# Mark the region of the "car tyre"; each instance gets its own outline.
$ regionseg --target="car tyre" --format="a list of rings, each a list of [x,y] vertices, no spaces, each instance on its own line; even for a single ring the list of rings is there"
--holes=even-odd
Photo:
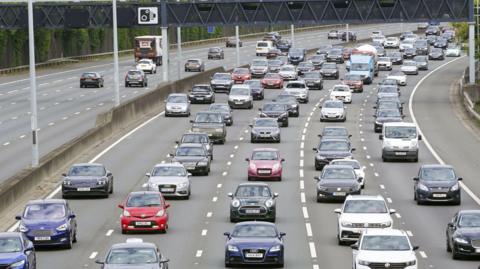
[[[126,88],[129,87],[129,83],[125,82],[125,86]]]
[[[455,248],[455,246],[453,246],[451,250],[452,259],[457,260],[458,260],[462,257],[461,256],[457,251]]]
[[[113,184],[113,179],[110,185],[109,194],[112,194],[113,192],[113,187],[114,189]]]
[[[72,241],[74,243],[78,242],[77,241],[77,230],[75,229],[74,235]]]
[[[448,237],[446,240],[446,251],[448,252],[452,252],[452,249],[449,243]]]
[[[123,229],[121,231],[122,234],[127,234],[127,230]]]

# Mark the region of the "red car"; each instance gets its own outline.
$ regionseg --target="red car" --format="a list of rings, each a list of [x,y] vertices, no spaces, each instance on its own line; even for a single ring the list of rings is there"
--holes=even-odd
[[[353,49],[351,48],[344,48],[342,52],[343,58],[345,60],[351,59],[350,58],[351,54]]]
[[[128,196],[124,203],[118,205],[123,211],[121,217],[121,224],[122,234],[125,234],[130,231],[160,231],[164,233],[168,230],[168,221],[169,217],[167,209],[170,205],[166,203],[161,193],[154,191],[140,191],[138,192],[131,192]]]
[[[363,86],[364,84],[362,79],[360,75],[352,74],[346,74],[344,79],[343,80],[343,84],[348,85],[350,89],[351,89],[355,92],[363,92]]]
[[[262,84],[264,88],[275,88],[282,89],[283,87],[284,80],[283,79],[278,73],[267,73],[261,81]]]
[[[281,181],[282,177],[282,163],[285,160],[281,158],[278,150],[273,148],[257,148],[252,153],[251,158],[246,158],[246,160],[249,164],[248,165],[248,179],[249,181],[258,179],[265,180],[271,179]]]
[[[251,78],[251,74],[249,69],[247,68],[235,68],[232,73],[232,79],[237,85],[237,83],[241,84],[246,80],[250,80]]]

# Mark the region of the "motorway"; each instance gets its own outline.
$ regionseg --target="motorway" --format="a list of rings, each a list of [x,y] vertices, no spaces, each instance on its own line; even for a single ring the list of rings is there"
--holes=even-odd
[[[344,125],[353,134],[352,141],[356,150],[353,156],[366,166],[366,194],[382,194],[397,212],[394,217],[394,227],[406,230],[414,245],[421,245],[417,253],[420,268],[474,268],[478,264],[474,261],[453,261],[445,249],[444,229],[451,216],[461,208],[478,208],[477,202],[464,191],[461,206],[430,205],[418,206],[413,200],[413,180],[421,164],[444,162],[454,165],[459,175],[465,178],[465,184],[475,193],[480,193],[480,185],[475,180],[479,146],[477,138],[463,126],[450,106],[450,85],[461,75],[467,60],[463,57],[438,62],[430,61],[430,71],[421,72],[419,76],[408,76],[408,86],[401,88],[402,94],[401,99],[407,104],[413,91],[412,110],[405,109],[406,121],[412,121],[412,111],[426,139],[420,143],[420,157],[418,163],[383,163],[380,158],[381,146],[378,135],[373,132],[373,104],[376,98],[375,83],[365,87],[364,93],[354,95],[352,104],[348,105],[348,114],[346,123],[320,123],[318,105],[328,96],[328,91],[310,91],[310,103],[301,105],[299,118],[291,118],[289,128],[282,128],[282,144],[266,145],[278,148],[285,159],[283,182],[270,182],[272,189],[280,194],[277,206],[277,224],[280,230],[287,233],[285,243],[286,249],[285,268],[351,268],[351,248],[344,246],[338,246],[336,240],[336,215],[332,212],[342,204],[316,203],[314,176],[319,174],[313,168],[314,155],[311,149],[318,144],[317,134],[327,125]],[[226,193],[234,191],[238,184],[246,181],[246,163],[244,159],[253,149],[264,145],[249,143],[249,123],[258,113],[257,108],[277,95],[277,90],[266,90],[265,100],[256,102],[253,110],[234,110],[234,125],[228,128],[226,145],[215,145],[211,175],[192,178],[192,196],[190,200],[171,200],[169,231],[165,234],[154,234],[122,235],[119,226],[120,209],[116,207],[130,191],[141,190],[146,180],[145,173],[157,163],[170,160],[165,156],[173,151],[176,139],[191,126],[187,119],[166,118],[161,114],[156,116],[126,137],[119,143],[89,161],[104,163],[115,175],[115,193],[108,199],[72,199],[69,204],[76,212],[78,224],[78,241],[71,250],[40,250],[37,254],[39,268],[64,268],[66,263],[72,268],[99,268],[93,260],[103,257],[113,243],[122,242],[128,237],[139,237],[158,244],[161,250],[171,261],[170,268],[223,268],[224,237],[223,232],[230,231],[233,226],[228,220],[229,199]],[[193,113],[205,109],[207,105],[192,105]],[[324,86],[328,89],[339,81],[326,80]],[[226,95],[217,94],[217,102],[226,102]],[[173,124],[176,128],[164,128]],[[438,153],[433,154],[429,147]],[[57,192],[53,197],[60,198]],[[380,77],[387,73],[381,72]]]
[[[40,70],[37,74],[37,85],[39,129],[39,149],[42,156],[83,133],[94,126],[96,115],[109,109],[113,106],[113,68],[109,58],[98,61],[78,64],[57,69]],[[23,75],[5,76],[0,78],[0,128],[1,132],[0,143],[0,182],[11,176],[31,163],[31,141],[29,91],[28,73]],[[130,69],[134,68],[134,63],[132,57],[120,58],[120,94],[122,102],[133,98],[153,89],[162,82],[162,68],[157,69],[157,74],[149,75],[149,84],[147,88],[124,88],[123,83],[124,74]],[[185,49],[183,53],[183,58],[201,58],[206,61],[206,69],[222,66],[232,68],[235,64],[235,48],[225,49],[225,60],[206,60],[208,46]],[[326,40],[327,29],[323,31],[300,33],[296,34],[295,41],[298,47],[314,48],[321,44],[336,42]],[[105,88],[79,88],[79,76],[86,71],[95,71],[105,75]],[[397,32],[393,26],[368,26],[351,27],[358,32],[358,38],[365,38],[374,29],[382,30],[386,34],[391,34]],[[241,64],[248,64],[254,56],[253,51],[256,41],[244,41],[244,45],[240,50],[241,56]],[[178,79],[176,49],[170,53],[171,59],[170,74],[170,79]],[[196,73],[186,73],[180,68],[182,78]],[[183,65],[184,61],[179,63]]]

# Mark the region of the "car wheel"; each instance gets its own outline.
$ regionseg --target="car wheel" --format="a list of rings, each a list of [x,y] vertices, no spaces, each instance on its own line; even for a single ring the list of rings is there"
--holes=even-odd
[[[253,178],[249,176],[247,177],[247,181],[253,181]]]
[[[121,231],[122,234],[127,234],[127,230],[123,229]]]
[[[75,243],[77,242],[77,231],[75,228],[75,231],[72,242]]]
[[[110,185],[110,188],[109,193],[112,194],[113,192],[113,179]]]
[[[454,205],[460,205],[461,203],[461,199],[456,199],[458,200],[455,200],[451,203]]]
[[[230,222],[232,223],[236,223],[237,221],[237,219],[232,216],[230,216]]]
[[[84,85],[82,84],[80,84],[80,88],[84,88]]]
[[[452,252],[451,246],[450,246],[448,238],[446,240],[446,251],[448,252]]]
[[[73,237],[72,235],[69,239],[69,240],[65,246],[65,249],[71,249],[73,244]]]
[[[129,85],[126,81],[125,86],[125,87],[129,87]]]
[[[283,126],[284,127],[288,127],[289,124],[288,121],[284,123]]]
[[[339,235],[337,235],[337,241],[338,245],[342,246],[346,243],[345,242],[341,240]]]
[[[457,251],[455,248],[455,246],[453,246],[451,250],[452,258],[452,259],[457,260],[461,258],[461,256]]]

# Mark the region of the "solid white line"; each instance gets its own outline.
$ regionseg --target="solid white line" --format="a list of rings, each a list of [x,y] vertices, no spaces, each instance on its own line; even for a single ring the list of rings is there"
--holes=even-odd
[[[449,64],[456,61],[461,59],[466,56],[461,57],[453,60],[443,64],[438,67],[425,76],[417,83],[410,96],[409,101],[409,110],[412,120],[418,128],[420,134],[422,134],[422,140],[431,153],[439,163],[444,165],[445,163],[435,150],[431,145],[426,137],[423,133],[419,125],[413,112],[413,99],[416,92],[422,83],[429,77],[434,73]],[[474,193],[467,185],[460,181],[459,184],[466,193],[480,206],[480,198],[476,195]]]
[[[206,236],[207,234],[207,229],[203,229],[201,233],[202,236]]]
[[[302,190],[304,189],[304,180],[300,180],[299,183],[301,191]]]
[[[422,258],[427,259],[428,257],[424,251],[419,251],[419,255],[420,254]]]
[[[114,231],[115,230],[111,229],[110,230],[109,229],[105,235],[107,236],[111,236]]]
[[[306,203],[306,199],[305,194],[306,193],[302,192],[300,194],[301,203]]]
[[[92,252],[90,256],[89,255],[89,259],[94,259],[98,254],[98,252]]]
[[[309,242],[309,245],[311,258],[316,258],[317,256],[317,255],[314,242]]]
[[[308,211],[307,207],[302,207],[302,209],[303,217],[306,219],[310,218],[309,217]]]
[[[305,225],[306,225],[307,236],[310,237],[314,236],[313,235],[311,225],[310,223],[306,223]]]
[[[194,255],[198,258],[202,256],[203,251],[201,250],[197,250],[196,255]]]

